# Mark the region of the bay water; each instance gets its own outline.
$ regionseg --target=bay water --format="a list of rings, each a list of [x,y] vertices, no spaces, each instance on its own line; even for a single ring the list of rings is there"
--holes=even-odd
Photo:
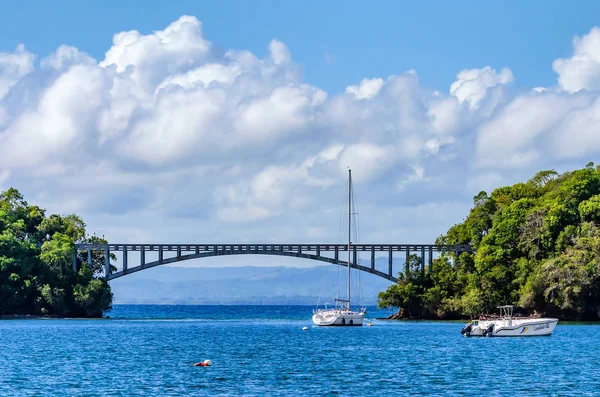
[[[559,323],[552,337],[524,338],[464,338],[459,332],[464,322],[407,321],[376,320],[392,313],[369,308],[365,322],[372,321],[373,327],[315,327],[311,321],[313,307],[297,306],[189,306],[167,305],[117,305],[108,314],[111,319],[36,319],[0,321],[0,396],[24,395],[123,396],[144,395],[159,396],[192,395],[230,396],[307,396],[472,395],[501,396],[600,395],[600,325]],[[195,363],[207,359],[212,360],[212,367],[194,367]]]

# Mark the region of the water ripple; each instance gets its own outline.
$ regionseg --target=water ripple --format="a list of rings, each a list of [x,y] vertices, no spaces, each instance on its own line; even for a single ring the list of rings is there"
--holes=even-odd
[[[301,327],[309,324],[307,308],[279,309],[264,307],[252,310],[249,320],[234,310],[226,309],[229,319],[223,317],[219,307],[201,308],[198,321],[139,319],[131,320],[121,313],[120,319],[104,320],[20,320],[0,321],[0,395],[152,396],[199,395],[235,396],[242,395],[311,396],[318,395],[466,395],[483,394],[487,396],[516,395],[542,396],[553,395],[600,395],[600,360],[595,353],[600,330],[598,325],[559,325],[551,338],[463,338],[458,332],[462,324],[431,322],[393,322],[375,321],[375,327],[349,328],[312,328],[302,332]],[[208,358],[214,362],[212,367],[193,367],[191,364]],[[139,313],[152,318],[152,308],[138,309]]]

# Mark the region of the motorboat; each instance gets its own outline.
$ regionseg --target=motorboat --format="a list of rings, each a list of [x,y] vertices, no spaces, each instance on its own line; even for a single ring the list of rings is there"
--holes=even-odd
[[[337,307],[331,308],[318,309],[313,312],[312,321],[319,326],[362,326],[364,317],[366,313],[366,308],[354,310],[351,309],[351,257],[351,217],[353,213],[352,208],[353,201],[352,198],[352,177],[351,170],[349,170],[348,189],[348,247],[347,276],[347,299],[335,299]]]
[[[559,320],[555,318],[523,317],[513,317],[514,305],[498,306],[501,315],[490,317],[481,317],[477,320],[473,320],[463,328],[460,333],[468,337],[476,336],[501,337],[547,336],[552,334]]]

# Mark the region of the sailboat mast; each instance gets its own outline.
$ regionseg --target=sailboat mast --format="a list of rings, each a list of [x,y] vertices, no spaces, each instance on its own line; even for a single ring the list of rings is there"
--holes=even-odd
[[[350,278],[351,274],[350,273],[351,243],[351,200],[352,188],[351,171],[349,168],[349,186],[348,217],[348,278],[347,283],[348,293],[347,300],[348,305],[348,309],[350,309],[350,291],[351,293]]]

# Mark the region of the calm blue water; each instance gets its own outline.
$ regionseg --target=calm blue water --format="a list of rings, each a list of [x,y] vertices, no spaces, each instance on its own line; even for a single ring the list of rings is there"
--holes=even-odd
[[[374,327],[332,328],[315,328],[310,321],[312,307],[254,306],[116,306],[110,314],[111,320],[0,320],[0,395],[50,395],[113,396],[146,395],[159,396],[182,395],[251,395],[302,396],[331,395],[377,396],[398,395],[566,395],[600,395],[600,325],[559,325],[551,338],[464,338],[459,333],[462,323],[374,321]],[[193,362],[212,359],[213,367],[192,367]],[[370,319],[390,313],[371,311]],[[301,331],[302,326],[310,326],[309,331]]]

